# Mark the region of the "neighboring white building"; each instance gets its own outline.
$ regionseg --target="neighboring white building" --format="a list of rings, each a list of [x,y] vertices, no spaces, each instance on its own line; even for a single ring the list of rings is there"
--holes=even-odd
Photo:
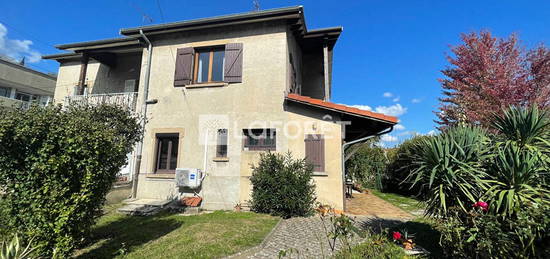
[[[31,69],[19,64],[0,58],[0,106],[21,107],[27,107],[30,102],[35,101],[42,105],[46,105],[52,100],[56,84],[56,77]]]

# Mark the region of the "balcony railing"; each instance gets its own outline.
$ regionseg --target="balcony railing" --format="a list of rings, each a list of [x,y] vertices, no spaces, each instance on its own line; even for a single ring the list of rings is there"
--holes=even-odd
[[[0,96],[0,106],[15,108],[19,108],[26,109],[30,107],[31,103],[29,102],[19,100],[6,97]]]
[[[131,111],[136,111],[137,99],[138,92],[129,92],[125,93],[118,93],[96,94],[81,95],[71,96],[66,96],[64,102],[64,106],[83,104],[98,105],[104,104],[115,105],[124,108],[128,109]]]

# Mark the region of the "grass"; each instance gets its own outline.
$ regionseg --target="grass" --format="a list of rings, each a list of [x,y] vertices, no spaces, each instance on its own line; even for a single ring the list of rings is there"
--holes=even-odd
[[[335,259],[345,259],[376,258],[416,258],[407,255],[403,249],[391,241],[383,234],[379,234],[369,233],[363,242],[351,248],[351,251],[347,249],[343,249],[334,256]]]
[[[424,208],[423,203],[413,198],[393,193],[386,193],[372,189],[368,189],[372,194],[384,200],[401,209],[414,215],[418,215],[420,210],[421,212]]]
[[[405,230],[409,233],[414,235],[414,239],[415,243],[422,247],[430,252],[430,258],[444,258],[444,254],[442,248],[439,243],[441,234],[438,230],[435,229],[436,222],[432,219],[423,217],[419,217],[411,221],[406,222],[395,227],[390,230],[393,231],[399,231],[401,232]]]
[[[263,239],[278,222],[280,218],[248,212],[223,212],[219,211],[208,214],[192,216],[182,216],[177,214],[165,213],[144,217],[126,216],[116,212],[117,205],[107,206],[108,212],[99,221],[92,231],[92,238],[86,247],[79,250],[75,253],[75,258],[210,258],[227,256],[260,244]]]

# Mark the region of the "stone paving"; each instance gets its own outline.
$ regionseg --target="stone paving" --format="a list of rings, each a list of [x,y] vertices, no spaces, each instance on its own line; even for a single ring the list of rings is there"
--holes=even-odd
[[[231,258],[278,258],[281,251],[287,252],[285,258],[329,258],[332,254],[326,235],[322,220],[319,216],[304,218],[294,218],[283,220],[274,228],[261,245],[238,254],[228,257]],[[353,199],[347,201],[347,209],[346,214],[355,214],[350,216],[355,219],[358,226],[364,229],[370,229],[377,231],[408,220],[412,218],[412,215],[371,194],[361,194],[355,193]],[[335,252],[341,248],[341,244],[337,242]],[[327,217],[325,224],[329,228],[330,222]],[[359,238],[355,238],[352,242],[358,242]]]

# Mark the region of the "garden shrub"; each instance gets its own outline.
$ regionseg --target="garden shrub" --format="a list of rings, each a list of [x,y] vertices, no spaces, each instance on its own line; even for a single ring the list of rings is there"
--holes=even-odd
[[[339,253],[335,254],[334,258],[338,258],[346,259],[351,258],[355,259],[370,258],[413,258],[413,256],[408,256],[403,249],[388,239],[387,234],[381,234],[367,233],[367,237],[359,244],[351,248],[351,250],[346,249],[342,249]]]
[[[250,179],[253,187],[252,192],[251,206],[254,211],[261,213],[267,213],[285,218],[310,215],[312,213],[315,200],[315,186],[312,179],[313,170],[313,166],[309,164],[303,159],[294,159],[289,151],[286,155],[268,152],[260,155],[259,164],[252,167],[253,171],[252,176]]]
[[[396,193],[408,196],[418,196],[420,192],[420,186],[413,186],[413,182],[411,180],[407,180],[407,176],[411,173],[412,158],[419,148],[419,146],[428,139],[433,138],[433,136],[417,135],[406,140],[395,148],[389,149],[387,151],[388,163],[383,180],[384,192],[389,192]]]
[[[481,196],[485,186],[481,179],[485,177],[484,163],[491,155],[488,145],[489,139],[485,130],[475,127],[455,127],[431,138],[425,139],[419,144],[419,148],[412,155],[411,173],[406,180],[413,182],[413,186],[419,186],[421,196],[426,197],[426,214],[445,217],[450,207],[459,207],[464,210]]]
[[[8,109],[0,110],[0,185],[5,192],[3,199],[5,203],[4,211],[10,231],[17,233],[27,240],[31,239],[39,248],[38,252],[43,257],[68,258],[75,248],[87,235],[101,211],[106,195],[115,180],[115,176],[126,163],[126,156],[142,135],[138,120],[127,111],[113,106],[104,105],[93,107],[83,105],[63,109],[58,106],[42,107],[32,107],[28,110]]]
[[[466,213],[460,210],[456,210],[452,211],[453,215],[441,223],[438,229],[442,233],[441,244],[448,257],[458,258],[543,258],[550,253],[550,235],[547,231],[550,227],[550,206],[544,206],[542,207],[527,207],[521,210],[515,218],[511,219],[506,219],[492,213],[487,213],[480,209],[474,209]]]
[[[386,169],[387,160],[384,149],[371,143],[367,143],[360,146],[356,152],[345,162],[346,172],[353,182],[360,184],[362,188],[371,188],[381,190],[382,188],[382,179]]]

